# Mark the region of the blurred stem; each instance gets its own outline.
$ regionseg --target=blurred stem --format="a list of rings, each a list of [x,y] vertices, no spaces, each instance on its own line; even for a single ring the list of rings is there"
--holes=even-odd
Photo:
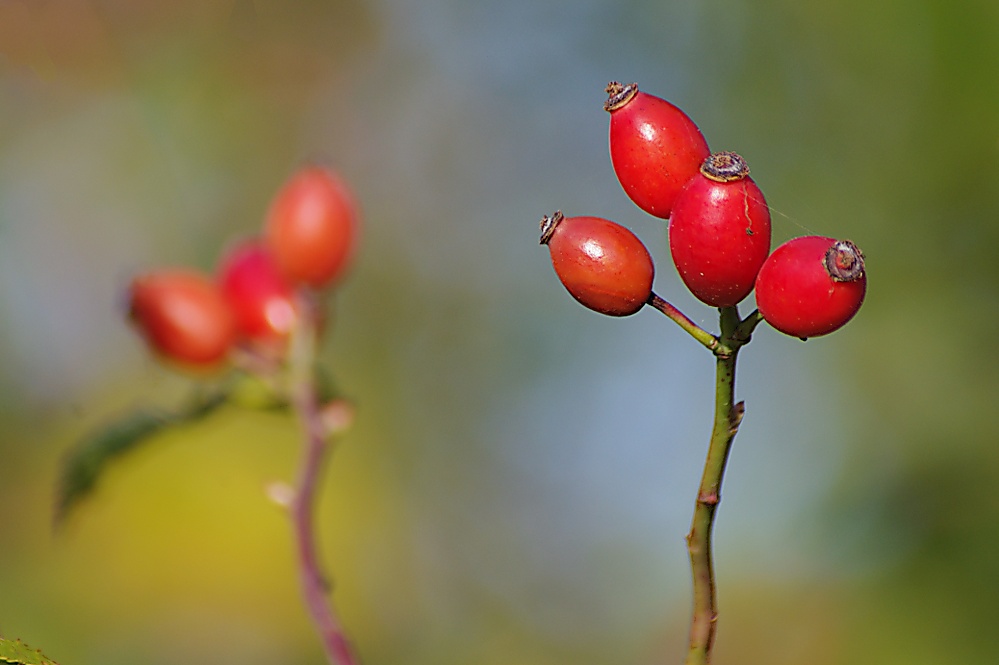
[[[300,307],[301,318],[292,335],[290,353],[290,383],[291,401],[303,432],[303,453],[297,484],[290,509],[297,549],[300,581],[304,601],[313,623],[322,641],[329,662],[333,665],[358,665],[328,597],[330,584],[323,574],[319,562],[314,526],[314,511],[318,493],[319,478],[331,445],[327,429],[322,421],[314,374],[317,334],[317,320],[314,305],[303,298]]]
[[[710,661],[718,614],[712,552],[712,534],[715,513],[721,498],[721,485],[731,446],[744,414],[744,403],[734,403],[734,389],[738,349],[749,341],[752,331],[761,319],[755,311],[744,321],[740,320],[736,307],[720,308],[721,334],[714,352],[716,356],[716,377],[714,422],[705,465],[696,500],[691,529],[686,539],[690,558],[693,582],[693,610],[690,633],[690,645],[685,665],[707,665]]]

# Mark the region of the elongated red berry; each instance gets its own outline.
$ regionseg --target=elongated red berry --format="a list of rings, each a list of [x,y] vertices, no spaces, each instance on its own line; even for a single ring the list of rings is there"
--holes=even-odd
[[[863,253],[850,241],[838,241],[830,237],[807,236],[793,239],[779,246],[762,266],[756,281],[756,301],[761,315],[773,327],[783,333],[800,338],[807,338],[831,333],[846,324],[859,310],[866,293],[866,276]]]
[[[216,283],[206,275],[187,269],[165,269],[138,276],[132,281],[129,293],[129,315],[134,324],[153,350],[167,359],[195,367],[206,367],[216,365],[226,357],[235,339],[235,331],[232,314]]]
[[[762,192],[751,178],[745,161],[736,153],[720,152],[708,157],[677,199],[669,224],[669,240],[672,258],[685,285],[700,300],[714,307],[732,306],[744,299],[753,289],[757,274],[769,254],[771,243],[771,223],[769,210]]]
[[[631,231],[609,220],[592,216],[564,217],[561,212],[557,212],[550,218],[546,216],[541,220],[541,244],[548,244],[555,273],[572,296],[583,305],[598,312],[613,316],[626,316],[638,312],[650,297],[654,275],[654,264],[646,247]]]
[[[283,274],[292,282],[319,288],[330,285],[343,275],[355,250],[360,228],[358,208],[350,188],[337,174],[326,168],[314,165],[303,168],[293,175],[276,194],[269,210],[265,226],[266,242]]]
[[[223,294],[229,303],[234,315],[237,331],[240,337],[251,342],[267,342],[287,340],[297,320],[294,289],[279,270],[270,252],[260,239],[254,238],[237,244],[223,257],[218,270],[218,280]]]
[[[626,85],[612,81],[606,88],[609,97],[604,107],[610,114],[609,147],[612,164],[616,175],[628,196],[641,208],[652,215],[665,219],[669,218],[676,198],[689,180],[696,175],[701,164],[709,154],[708,144],[695,123],[680,109],[664,99],[639,91],[636,83]]]

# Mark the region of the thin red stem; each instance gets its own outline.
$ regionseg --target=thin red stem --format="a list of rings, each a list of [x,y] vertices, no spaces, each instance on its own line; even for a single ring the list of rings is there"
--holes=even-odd
[[[322,641],[329,662],[333,665],[359,665],[328,598],[330,583],[323,574],[320,566],[314,526],[314,509],[317,498],[320,475],[331,445],[321,417],[313,374],[315,339],[315,318],[303,313],[303,320],[293,336],[291,354],[291,392],[292,406],[297,414],[304,434],[303,453],[296,490],[290,508],[298,559],[300,583],[304,601],[312,621]]]

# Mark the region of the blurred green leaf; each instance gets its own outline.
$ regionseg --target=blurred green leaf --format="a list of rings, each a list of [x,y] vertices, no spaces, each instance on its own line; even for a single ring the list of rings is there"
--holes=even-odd
[[[173,410],[145,407],[134,410],[104,425],[86,437],[70,450],[64,459],[56,490],[55,523],[64,521],[70,510],[92,491],[101,475],[112,460],[146,442],[154,435],[167,428],[190,423],[210,414],[227,401],[229,394],[228,389],[217,389],[212,391],[198,391],[196,395],[178,408]]]
[[[32,649],[18,640],[13,641],[0,638],[0,663],[4,663],[26,665],[57,665],[55,662],[45,657],[40,651]]]
[[[230,383],[231,387],[227,399],[232,405],[251,410],[259,411],[286,410],[290,403],[280,387],[274,381],[264,376],[241,372],[234,375]]]

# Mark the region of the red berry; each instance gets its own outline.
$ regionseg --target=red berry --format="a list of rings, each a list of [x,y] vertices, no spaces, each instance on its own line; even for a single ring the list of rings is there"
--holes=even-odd
[[[282,272],[290,281],[318,288],[329,285],[342,276],[353,253],[359,232],[359,218],[357,206],[349,188],[336,173],[320,166],[308,166],[298,171],[276,194],[268,214],[265,227],[266,242]]]
[[[749,170],[744,160],[736,153],[722,152],[707,157],[696,176],[690,181],[677,199],[669,224],[669,239],[672,257],[681,278],[691,292],[700,300],[715,307],[733,306],[742,300],[752,291],[757,274],[768,255],[771,245],[771,227],[769,209],[759,188],[748,175]]]
[[[548,244],[555,273],[572,296],[583,305],[598,312],[613,316],[625,316],[633,314],[643,307],[651,294],[654,271],[652,258],[643,243],[629,230],[611,221],[596,217],[565,217],[557,211],[550,219],[546,215],[541,222],[541,244]]]
[[[221,289],[233,312],[238,335],[252,342],[280,342],[288,338],[297,320],[294,290],[279,270],[272,256],[260,239],[253,238],[237,245],[224,256],[218,271],[218,278]]]
[[[793,239],[778,247],[763,265],[756,280],[756,301],[761,315],[774,328],[788,335],[805,338],[827,334],[840,328],[854,316],[863,302],[866,290],[866,277],[862,252],[851,241],[837,241],[829,237],[807,236]]]
[[[652,215],[665,219],[669,218],[676,198],[687,182],[696,175],[700,165],[709,154],[708,144],[696,125],[682,110],[663,99],[639,91],[635,83],[624,86],[612,81],[606,88],[609,97],[604,107],[610,114],[609,147],[614,171],[628,196],[641,208]]]
[[[168,359],[192,366],[204,367],[215,365],[225,358],[234,340],[235,331],[231,312],[217,285],[206,275],[188,269],[167,269],[141,275],[133,280],[129,292],[129,309],[130,317],[153,350]]]

